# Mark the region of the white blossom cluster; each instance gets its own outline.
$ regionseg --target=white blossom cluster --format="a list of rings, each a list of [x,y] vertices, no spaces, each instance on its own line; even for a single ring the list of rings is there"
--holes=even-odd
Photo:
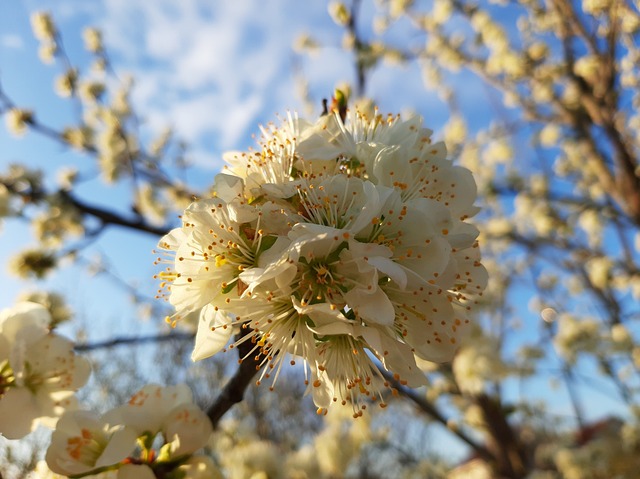
[[[193,479],[215,477],[219,471],[209,457],[193,454],[206,445],[212,432],[212,427],[207,415],[192,402],[191,390],[185,385],[163,387],[151,384],[136,392],[125,405],[113,409],[102,415],[80,410],[66,412],[59,421],[46,454],[47,466],[52,473],[73,477],[91,477],[105,479],[152,479],[159,477],[178,479]]]
[[[149,384],[132,396],[128,403],[99,416],[88,411],[79,410],[75,392],[88,381],[91,370],[89,361],[74,353],[74,344],[51,331],[58,323],[69,318],[70,313],[58,295],[46,293],[33,293],[26,296],[30,300],[17,303],[14,307],[0,311],[0,435],[8,439],[21,439],[40,425],[55,428],[45,462],[38,465],[38,477],[92,477],[104,479],[153,479],[159,474],[168,479],[197,479],[217,477],[218,469],[209,457],[193,454],[207,444],[212,431],[212,425],[207,415],[192,402],[191,390],[185,385],[164,387]]]
[[[0,312],[0,433],[11,440],[21,438],[33,431],[39,424],[53,426],[65,410],[76,407],[77,401],[73,393],[87,382],[90,374],[90,366],[87,360],[74,354],[72,342],[50,331],[53,321],[50,313],[45,306],[31,302],[22,302]]]
[[[170,254],[169,267],[158,275],[178,313],[168,320],[173,324],[193,312],[201,311],[193,359],[198,360],[223,350],[235,331],[241,331],[231,348],[249,340],[251,347],[247,356],[260,357],[262,369],[259,382],[269,379],[273,388],[287,354],[304,360],[308,387],[321,414],[333,403],[351,404],[357,417],[370,401],[385,405],[383,392],[389,385],[377,367],[378,362],[402,384],[415,387],[425,384],[425,377],[417,366],[415,357],[438,362],[450,360],[468,326],[467,311],[486,286],[487,274],[480,261],[476,228],[465,221],[477,213],[476,188],[471,172],[448,161],[444,143],[432,143],[432,131],[424,128],[420,117],[403,120],[398,116],[368,115],[352,110],[344,119],[335,111],[312,123],[292,115],[281,125],[264,128],[259,150],[226,153],[227,169],[216,177],[213,198],[197,200],[182,215],[182,226],[163,237],[158,246]]]

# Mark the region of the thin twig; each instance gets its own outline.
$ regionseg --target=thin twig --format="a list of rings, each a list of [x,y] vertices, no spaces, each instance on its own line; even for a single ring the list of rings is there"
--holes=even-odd
[[[185,340],[191,340],[195,337],[194,333],[187,332],[181,333],[172,332],[158,335],[127,337],[118,337],[108,340],[92,343],[76,344],[74,348],[75,352],[82,352],[93,351],[103,349],[108,349],[124,345],[136,345],[150,343],[158,343],[176,340],[180,341]]]
[[[430,402],[425,398],[423,394],[419,394],[413,389],[403,386],[397,381],[393,377],[387,370],[379,369],[385,378],[398,392],[401,395],[413,402],[419,409],[437,422],[441,424],[461,440],[471,447],[476,454],[483,459],[489,461],[494,461],[495,459],[492,453],[474,439],[468,435],[462,430],[457,428],[453,429],[449,427],[449,419]]]

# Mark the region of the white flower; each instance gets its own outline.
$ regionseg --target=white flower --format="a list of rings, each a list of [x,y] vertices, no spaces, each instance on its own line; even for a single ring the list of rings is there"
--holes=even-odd
[[[469,394],[480,394],[494,381],[498,380],[506,374],[506,367],[503,363],[500,357],[500,351],[498,341],[494,338],[487,337],[477,333],[467,339],[462,347],[456,355],[453,361],[453,370],[456,381],[462,391]]]
[[[160,432],[167,416],[177,407],[192,403],[192,395],[190,389],[184,385],[162,387],[154,384],[148,384],[131,396],[127,404],[111,410],[104,416],[113,424],[123,424],[131,428],[139,435],[149,433],[153,436]]]
[[[178,311],[177,319],[208,304],[225,307],[229,292],[235,290],[241,293],[243,286],[238,279],[241,272],[255,265],[260,253],[273,243],[274,237],[269,235],[269,223],[273,224],[272,216],[280,214],[279,210],[265,208],[264,214],[259,207],[247,204],[242,198],[242,181],[237,178],[220,174],[232,180],[219,187],[220,197],[195,202],[183,214],[183,226],[173,230],[160,241],[159,247],[175,255],[175,265],[157,276],[168,281],[167,286],[170,291],[169,299]]]
[[[37,38],[42,41],[54,41],[56,36],[56,27],[49,13],[45,12],[35,12],[31,17],[31,23],[33,32],[36,37]]]
[[[6,121],[7,127],[11,133],[18,137],[23,135],[27,130],[28,125],[33,121],[33,112],[25,109],[11,108],[6,114]]]
[[[83,32],[83,37],[86,49],[90,52],[96,53],[101,52],[103,48],[102,43],[102,36],[100,31],[95,28],[85,28]]]
[[[11,439],[19,438],[29,433],[40,423],[50,426],[54,425],[60,415],[67,409],[75,406],[74,392],[87,382],[90,371],[90,366],[87,360],[74,354],[73,343],[47,331],[51,320],[50,314],[45,307],[34,303],[25,302],[18,304],[11,309],[0,312],[0,394],[0,433]]]
[[[213,199],[197,201],[184,212],[183,226],[164,237],[159,246],[175,255],[170,267],[159,275],[177,312],[171,323],[188,314],[201,311],[193,359],[202,359],[223,350],[235,332],[241,332],[230,348],[245,343],[244,356],[260,357],[263,368],[259,381],[271,378],[273,388],[287,356],[300,357],[314,377],[306,382],[321,413],[333,402],[351,403],[357,417],[370,401],[379,401],[386,383],[374,357],[402,383],[416,387],[425,381],[414,359],[449,361],[468,328],[467,311],[486,286],[488,274],[480,262],[476,228],[465,222],[479,210],[473,205],[477,192],[472,173],[447,161],[444,143],[432,143],[430,130],[423,128],[419,116],[404,121],[398,116],[366,115],[356,111],[348,114],[345,122],[337,112],[325,116],[312,124],[290,114],[282,127],[264,127],[259,151],[234,152],[224,156],[229,165],[224,174],[216,176]]]
[[[170,445],[169,450],[170,457],[176,457],[191,454],[205,446],[212,432],[212,425],[206,414],[197,405],[189,403],[190,404],[181,404],[173,409],[164,417],[162,427],[162,432],[165,439]]]
[[[68,475],[82,475],[104,472],[106,467],[113,475],[113,479],[154,479],[156,470],[172,471],[184,463],[192,466],[192,472],[205,471],[198,461],[188,461],[194,452],[207,444],[213,428],[206,414],[191,402],[191,392],[185,385],[164,387],[152,384],[146,386],[132,396],[128,403],[109,411],[101,417],[97,417],[88,412],[80,411],[66,413],[60,420],[47,453],[47,461],[52,471]]]
[[[64,414],[59,420],[46,455],[46,460],[49,467],[53,472],[69,476],[88,473],[99,468],[116,465],[133,453],[136,447],[137,435],[133,429],[119,425],[111,425],[105,419],[97,417],[86,411],[71,411]]]

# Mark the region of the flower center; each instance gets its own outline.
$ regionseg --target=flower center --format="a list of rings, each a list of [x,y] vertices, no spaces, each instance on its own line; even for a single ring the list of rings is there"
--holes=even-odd
[[[67,446],[66,450],[70,457],[83,464],[93,466],[104,450],[104,438],[102,433],[100,432],[94,436],[95,431],[83,428],[79,436],[70,437],[67,441]]]

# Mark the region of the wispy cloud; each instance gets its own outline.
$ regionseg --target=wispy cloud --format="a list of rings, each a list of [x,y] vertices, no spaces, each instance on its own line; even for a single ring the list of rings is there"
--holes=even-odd
[[[140,91],[135,97],[154,119],[150,124],[172,123],[180,135],[194,142],[206,138],[221,150],[240,147],[256,129],[256,121],[270,118],[275,111],[300,106],[293,96],[294,86],[291,72],[292,42],[301,31],[312,28],[323,15],[330,23],[323,6],[301,9],[295,0],[274,0],[266,10],[264,2],[252,1],[211,3],[195,0],[172,2],[165,0],[150,2],[132,2],[128,0],[105,0],[100,19],[108,44],[115,49],[118,61],[137,77]],[[288,12],[296,10],[296,22],[292,22]]]
[[[24,46],[24,41],[19,35],[15,34],[4,34],[0,36],[0,44],[3,48],[14,49],[22,49]]]

